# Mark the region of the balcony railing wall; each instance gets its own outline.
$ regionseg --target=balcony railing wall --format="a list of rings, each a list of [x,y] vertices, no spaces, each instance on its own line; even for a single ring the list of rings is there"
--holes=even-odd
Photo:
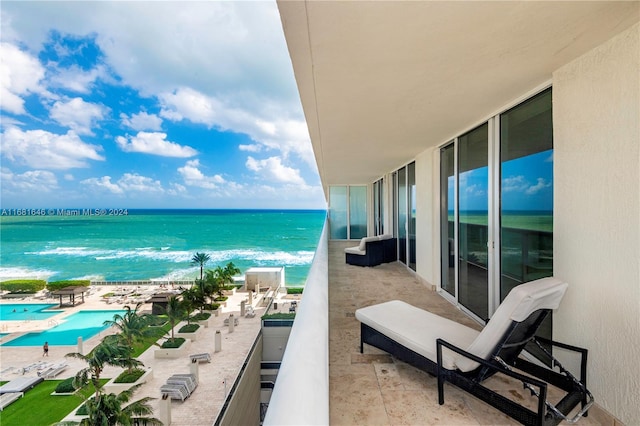
[[[296,316],[263,424],[268,425],[329,425],[329,367],[328,334],[328,225],[326,220],[305,286],[304,295]]]

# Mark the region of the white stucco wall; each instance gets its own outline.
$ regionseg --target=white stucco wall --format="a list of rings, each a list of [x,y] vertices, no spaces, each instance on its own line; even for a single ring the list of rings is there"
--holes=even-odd
[[[554,318],[554,338],[589,349],[588,381],[598,404],[628,425],[640,424],[640,302],[640,24],[635,26],[556,71],[553,75],[554,171],[554,274],[570,284],[569,290]]]
[[[438,242],[440,236],[435,234],[434,219],[438,213],[438,208],[435,202],[433,188],[437,186],[434,182],[434,167],[433,163],[434,149],[428,149],[417,156],[415,161],[416,167],[416,255],[417,259],[416,266],[416,273],[425,281],[430,284],[435,285],[439,282],[436,272],[437,272],[439,247]]]

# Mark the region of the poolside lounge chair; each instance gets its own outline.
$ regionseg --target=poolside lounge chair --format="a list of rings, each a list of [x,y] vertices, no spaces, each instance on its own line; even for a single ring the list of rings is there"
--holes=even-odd
[[[392,301],[356,310],[356,317],[361,323],[361,353],[364,342],[379,348],[412,365],[438,377],[439,404],[444,404],[444,382],[449,382],[470,393],[520,422],[527,425],[555,425],[564,420],[573,422],[584,416],[594,399],[586,387],[586,368],[587,350],[539,338],[534,336],[541,323],[551,310],[557,308],[568,285],[554,278],[545,278],[514,287],[481,332],[400,301]],[[538,398],[536,412],[483,386],[480,382],[497,373],[503,374],[519,381]],[[545,344],[559,347],[579,354],[581,358],[580,379],[576,379],[541,345]],[[519,357],[526,345],[531,342],[539,345],[552,366],[558,368],[559,372],[544,367]],[[554,406],[546,400],[548,383],[565,391],[566,395]],[[579,403],[583,407],[571,418],[566,418]],[[517,372],[514,368],[531,375],[526,376]]]
[[[188,398],[189,394],[184,384],[175,385],[173,384],[166,384],[161,386],[160,390],[163,395],[166,395],[172,399],[176,399],[182,401]]]
[[[192,362],[206,362],[210,363],[211,361],[211,357],[209,353],[201,353],[197,354],[193,354],[189,356]]]
[[[24,392],[11,392],[9,393],[5,393],[1,395],[0,396],[0,411],[5,410],[3,409],[18,399],[24,396]]]
[[[12,380],[4,385],[0,386],[0,394],[20,392],[24,392],[34,387],[38,384],[43,381],[43,377],[21,377]]]
[[[57,364],[43,372],[39,373],[39,376],[44,378],[47,379],[51,379],[56,377],[68,368],[68,364],[63,362],[64,363]]]
[[[193,378],[189,377],[182,377],[174,375],[170,377],[167,381],[167,385],[184,385],[186,389],[189,396],[193,393],[197,386],[197,384]]]

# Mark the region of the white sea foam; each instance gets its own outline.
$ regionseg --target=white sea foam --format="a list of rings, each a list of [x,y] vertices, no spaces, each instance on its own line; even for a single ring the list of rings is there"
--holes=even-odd
[[[0,280],[23,279],[27,278],[38,279],[47,279],[52,276],[56,274],[56,271],[52,271],[44,269],[31,269],[19,267],[0,267]]]
[[[77,257],[90,257],[96,260],[130,259],[139,258],[178,263],[190,262],[194,251],[160,249],[148,247],[131,250],[103,250],[84,247],[62,247],[36,252],[30,252],[26,254],[45,256],[49,255]],[[213,251],[202,249],[198,250],[209,254],[211,263],[218,263],[230,261],[237,259],[256,262],[261,265],[267,264],[290,265],[304,265],[312,262],[314,251],[298,251],[294,252],[278,251],[267,251],[255,249],[240,249]]]

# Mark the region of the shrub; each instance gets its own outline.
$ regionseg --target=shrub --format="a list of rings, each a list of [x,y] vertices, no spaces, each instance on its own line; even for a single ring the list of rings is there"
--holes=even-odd
[[[168,320],[166,315],[152,315],[148,317],[149,325],[152,326],[161,326],[165,324]]]
[[[8,291],[13,294],[28,293],[35,293],[45,288],[46,284],[46,280],[12,280],[4,281],[0,283],[0,289],[4,291]]]
[[[86,404],[82,404],[82,406],[80,406],[76,412],[76,415],[81,416],[87,416],[88,414]]]
[[[48,290],[53,291],[59,290],[66,287],[72,286],[76,286],[89,287],[90,285],[90,280],[62,280],[60,281],[55,281],[49,282],[46,286]]]
[[[166,349],[173,348],[178,348],[185,342],[185,338],[176,337],[178,338],[173,339],[169,339],[164,342],[161,346],[161,347]]]
[[[182,333],[192,333],[196,331],[201,326],[198,324],[188,324],[180,328],[179,332]]]
[[[213,311],[218,309],[220,305],[221,304],[215,303],[211,304],[206,304],[202,307],[206,310],[211,310]]]
[[[304,287],[287,287],[286,290],[287,290],[287,294],[302,294],[304,289]]]
[[[217,302],[223,302],[227,300],[229,298],[226,296],[218,296],[220,297],[216,297],[215,300]]]
[[[69,378],[62,381],[57,385],[55,389],[55,393],[73,393],[77,390],[73,387],[73,382],[74,376]]]
[[[211,315],[210,313],[198,313],[192,316],[191,315],[191,320],[194,321],[204,321],[209,319]]]
[[[262,319],[294,319],[296,314],[294,313],[272,313],[274,314],[269,314],[262,316]]]
[[[145,374],[146,370],[139,368],[135,368],[130,371],[128,370],[123,371],[115,380],[114,383],[133,383],[137,381],[141,376]]]

